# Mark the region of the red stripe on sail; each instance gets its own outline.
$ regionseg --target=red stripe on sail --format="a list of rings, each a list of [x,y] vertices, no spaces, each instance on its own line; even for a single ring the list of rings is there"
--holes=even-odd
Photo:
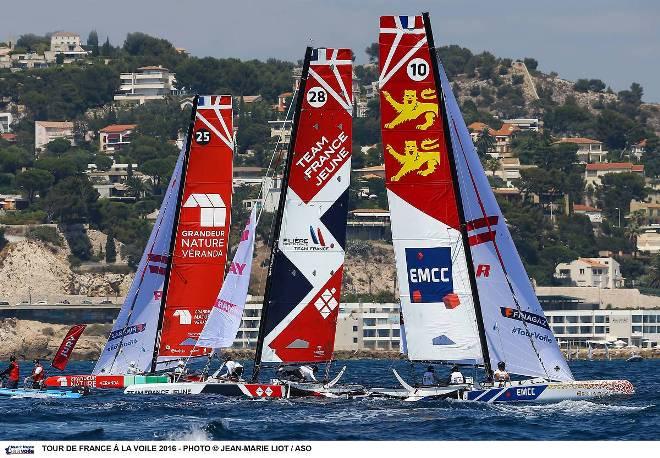
[[[467,222],[467,231],[470,231],[478,229],[497,225],[499,217],[497,216],[490,216],[486,217],[477,219]]]
[[[68,362],[77,342],[85,329],[87,325],[83,324],[79,324],[72,327],[68,332],[57,351],[51,364],[51,366],[59,370],[64,370]]]
[[[470,246],[473,246],[488,242],[494,241],[496,236],[496,231],[487,231],[489,232],[480,233],[469,237],[468,240]]]
[[[206,348],[193,348],[222,287],[227,256],[227,245],[229,238],[232,196],[233,130],[233,115],[231,96],[200,96],[200,104],[196,113],[187,165],[184,175],[182,198],[178,224],[175,230],[175,244],[171,264],[171,270],[166,292],[159,352],[159,356],[184,358],[190,356],[198,356],[211,352]]]

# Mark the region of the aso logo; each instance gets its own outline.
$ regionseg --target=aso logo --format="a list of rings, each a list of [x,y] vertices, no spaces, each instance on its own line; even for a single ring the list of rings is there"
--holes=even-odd
[[[406,248],[406,258],[408,282],[411,302],[420,303],[442,302],[446,295],[453,293],[453,286],[451,262],[451,249],[447,247],[435,247],[433,248]]]
[[[185,208],[191,208],[200,207],[200,227],[224,227],[226,224],[226,206],[222,198],[219,194],[191,194],[182,206]]]

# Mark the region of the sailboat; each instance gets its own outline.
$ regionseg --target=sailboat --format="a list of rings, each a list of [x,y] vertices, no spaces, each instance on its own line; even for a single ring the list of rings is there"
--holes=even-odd
[[[331,381],[327,380],[333,353],[342,282],[351,163],[353,102],[352,85],[352,54],[351,49],[307,48],[294,115],[293,130],[283,178],[282,189],[275,222],[274,242],[272,247],[255,358],[253,380],[257,380],[262,364],[277,364],[294,370],[300,365],[325,365],[325,379],[316,383],[298,383],[286,381],[293,394],[304,393],[310,394],[337,393],[361,388],[335,386],[345,368]]]
[[[433,39],[429,14],[418,16],[383,16],[380,20],[380,64],[381,128],[385,162],[386,182],[408,358],[412,361],[436,362],[484,368],[487,381],[481,383],[468,376],[462,386],[412,386],[395,373],[403,389],[394,394],[412,401],[434,396],[481,402],[540,401],[589,398],[634,393],[633,385],[625,380],[576,381],[561,352],[519,257],[503,216],[488,182],[444,70],[439,64]],[[524,379],[498,386],[489,381],[492,369],[503,361],[508,372]]]
[[[132,284],[104,348],[91,375],[71,375],[51,377],[46,380],[46,386],[85,386],[95,388],[122,388],[135,383],[152,383],[168,381],[166,376],[155,375],[176,365],[181,359],[208,355],[212,349],[195,345],[222,286],[227,255],[231,212],[233,151],[234,149],[232,96],[195,96],[186,143],[179,156],[156,221]]]
[[[331,396],[362,388],[353,386],[335,387],[344,370],[332,380],[308,384],[276,379],[264,385],[258,382],[261,366],[266,363],[289,364],[310,364],[329,363],[332,359],[342,280],[350,172],[352,112],[352,55],[349,49],[309,48],[306,52],[293,117],[293,129],[283,175],[279,204],[275,217],[270,260],[256,350],[254,370],[251,381],[214,379],[192,382],[163,383],[129,386],[126,393],[197,394],[207,393],[269,398],[316,395]],[[238,329],[237,321],[229,326],[220,318],[228,313],[214,309],[200,337],[200,342],[215,348],[231,346]],[[226,285],[234,296],[233,303],[244,302],[247,295],[247,282],[243,290],[229,281]],[[251,247],[248,255],[238,263],[252,262]],[[248,226],[247,231],[253,234],[254,226]],[[236,255],[241,252],[242,241]]]

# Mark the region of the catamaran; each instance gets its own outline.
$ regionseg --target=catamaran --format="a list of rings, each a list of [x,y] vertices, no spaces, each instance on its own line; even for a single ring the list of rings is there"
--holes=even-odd
[[[125,391],[129,393],[195,394],[209,393],[269,398],[317,395],[332,396],[362,390],[362,386],[336,385],[344,371],[328,382],[329,364],[332,359],[342,280],[350,172],[352,112],[352,55],[349,49],[307,48],[294,109],[292,138],[284,167],[280,200],[275,218],[270,260],[256,350],[254,371],[250,382],[214,377],[196,382],[180,382],[130,386]],[[214,348],[227,348],[234,342],[247,292],[249,270],[241,278],[242,283],[227,280],[225,285],[232,300],[219,300],[220,304],[230,303],[237,306],[214,308],[197,343]],[[261,366],[266,363],[293,365],[312,364],[326,364],[325,381],[308,383],[277,379],[264,384],[258,382]],[[251,264],[254,237],[239,244],[236,256],[246,256],[233,263]],[[247,232],[254,234],[254,226],[248,226]]]
[[[232,96],[196,96],[186,143],[180,154],[155,224],[135,277],[104,348],[91,375],[71,375],[51,377],[46,380],[46,386],[84,386],[96,388],[122,388],[137,383],[167,382],[167,376],[156,374],[175,366],[181,359],[207,356],[213,349],[196,345],[199,335],[216,300],[223,283],[230,226],[232,190],[232,167],[234,146]]]
[[[561,352],[515,247],[503,216],[488,182],[444,70],[438,63],[429,16],[426,12],[421,16],[383,16],[380,20],[380,67],[381,127],[391,224],[408,358],[413,362],[433,362],[483,367],[487,378],[483,383],[467,377],[464,384],[449,386],[412,386],[395,373],[403,389],[395,390],[375,389],[375,393],[415,400],[431,397],[487,402],[552,401],[632,394],[635,388],[626,380],[576,381]],[[522,380],[499,384],[491,382],[492,369],[503,361],[509,373],[521,376]]]

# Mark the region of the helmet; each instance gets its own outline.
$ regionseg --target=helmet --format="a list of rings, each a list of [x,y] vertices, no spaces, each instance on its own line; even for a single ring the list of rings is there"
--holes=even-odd
[[[185,364],[183,360],[179,360],[177,365],[180,367],[183,367]]]
[[[136,362],[135,361],[131,361],[129,364],[130,367],[134,367],[136,366]]]
[[[35,358],[33,361],[34,364],[39,364],[39,359]]]
[[[15,362],[16,360],[16,356],[12,355],[10,357],[10,362]]]
[[[505,363],[502,361],[500,361],[497,366],[499,370],[504,370],[505,368]]]
[[[459,370],[459,369],[458,365],[454,365],[451,370],[451,372],[458,372]]]

